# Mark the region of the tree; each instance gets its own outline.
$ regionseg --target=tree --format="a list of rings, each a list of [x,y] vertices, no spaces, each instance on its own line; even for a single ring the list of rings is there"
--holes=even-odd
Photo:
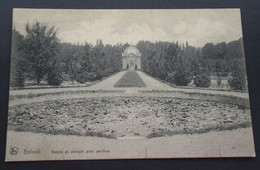
[[[241,38],[235,41],[233,41],[227,44],[227,55],[230,59],[243,58],[244,58],[244,51],[243,47],[244,47],[243,43],[243,39]]]
[[[24,86],[24,82],[26,77],[25,73],[26,69],[27,62],[23,57],[20,48],[21,40],[22,42],[24,37],[19,33],[19,32],[14,29],[12,31],[12,40],[11,59],[11,65],[10,82],[10,86],[13,87],[22,87]]]
[[[220,43],[219,43],[215,45],[216,55],[215,57],[218,59],[225,59],[227,54],[227,44],[224,42]]]
[[[30,63],[29,68],[32,74],[32,78],[37,81],[36,82],[38,85],[47,72],[51,72],[56,68],[52,68],[57,65],[56,64],[52,64],[57,62],[57,57],[59,53],[58,43],[59,41],[56,35],[57,34],[57,30],[53,27],[47,28],[49,27],[45,24],[41,24],[40,22],[36,21],[31,27],[28,23],[26,26],[26,36],[22,44],[22,48],[23,52],[26,56],[27,59]]]
[[[231,75],[233,76],[228,80],[230,81],[228,81],[231,88],[235,90],[239,90],[242,91],[246,90],[246,75],[245,62],[242,60],[237,60],[234,65],[233,64]]]
[[[166,62],[164,63],[166,64],[165,67],[169,72],[174,72],[174,71],[176,67],[176,63],[179,61],[177,61],[180,57],[180,48],[176,45],[170,45],[169,47],[165,49],[164,56],[164,58]]]
[[[192,79],[192,75],[190,70],[191,66],[190,68],[190,63],[183,58],[181,57],[177,60],[176,65],[176,70],[174,76],[174,81],[175,85],[180,86],[186,86],[190,83]]]
[[[202,65],[200,61],[201,60],[196,59],[198,58],[194,58],[191,60],[191,64],[190,71],[191,69],[191,74],[194,76],[201,74],[203,67],[202,69]]]
[[[215,59],[217,56],[217,50],[214,44],[212,43],[208,43],[202,48],[201,53],[202,51],[202,57],[205,59]]]

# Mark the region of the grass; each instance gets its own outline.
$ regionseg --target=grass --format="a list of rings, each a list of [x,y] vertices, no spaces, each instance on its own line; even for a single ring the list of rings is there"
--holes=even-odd
[[[62,85],[62,84],[58,86],[48,85],[46,81],[44,82],[43,80],[38,86],[35,82],[33,83],[25,83],[25,86],[23,87],[10,87],[10,90],[20,90],[37,89],[51,89],[68,88],[84,87],[88,87],[96,84],[100,82],[101,81],[105,80],[118,73],[119,72],[115,72],[115,73],[109,75],[93,81],[89,82],[81,83],[77,82],[77,84],[73,85]],[[66,81],[69,82],[73,82],[71,81]]]
[[[42,93],[34,94],[30,93],[25,95],[16,95],[12,96],[12,95],[9,96],[9,100],[23,99],[25,98],[30,99],[38,97],[47,96],[49,95],[53,96],[58,95],[70,95],[81,94],[98,93],[122,93],[125,91],[123,90],[79,90],[77,91],[64,91],[58,92],[46,93]]]
[[[129,71],[125,73],[122,77],[114,86],[115,87],[146,87],[145,83],[143,81],[138,74],[134,71]]]
[[[150,76],[159,81],[172,87],[182,89],[192,89],[205,90],[220,91],[236,92],[244,93],[248,93],[248,89],[247,88],[244,90],[235,90],[231,88],[218,88],[210,86],[208,87],[196,87],[195,85],[191,86],[190,85],[186,86],[178,86],[174,84],[164,80],[158,77],[156,77],[152,75],[145,72],[142,72],[148,76]]]

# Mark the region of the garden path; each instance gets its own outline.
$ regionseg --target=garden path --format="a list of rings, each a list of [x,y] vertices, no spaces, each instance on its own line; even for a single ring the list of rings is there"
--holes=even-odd
[[[139,91],[139,90],[146,91],[156,90],[163,91],[177,91],[191,93],[215,94],[226,95],[236,96],[238,97],[249,98],[249,94],[247,93],[236,92],[226,91],[222,91],[206,89],[193,89],[177,87],[172,87],[140,71],[136,71],[137,73],[145,83],[146,87],[134,87],[126,88],[122,87],[118,88],[114,86],[119,79],[126,73],[126,71],[122,71],[118,73],[117,73],[106,79],[100,82],[89,87],[79,87],[61,88],[39,89],[34,89],[14,90],[10,90],[10,96],[24,95],[33,94],[43,94],[41,93],[50,94],[60,92],[72,92],[88,90],[123,90],[126,92],[125,93],[134,95],[140,92]],[[114,95],[116,94],[112,94],[110,95]]]
[[[206,89],[194,89],[184,88],[178,87],[180,88],[174,87],[172,87],[164,83],[163,83],[148,75],[143,72],[139,71],[137,71],[138,74],[142,79],[146,85],[147,86],[146,89],[141,89],[144,90],[159,90],[174,91],[178,91],[190,93],[196,93],[213,94],[230,95],[239,97],[248,98],[250,98],[249,97],[248,93],[244,93],[227,91],[223,91]]]
[[[126,72],[127,71],[122,71],[118,73],[117,73],[114,75],[100,82],[89,87],[87,88],[90,90],[112,90],[115,88],[113,87],[116,83]]]

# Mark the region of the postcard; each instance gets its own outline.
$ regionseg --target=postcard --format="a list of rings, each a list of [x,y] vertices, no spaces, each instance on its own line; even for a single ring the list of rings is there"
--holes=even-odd
[[[6,161],[86,160],[109,159],[191,158],[220,157],[254,157],[255,153],[248,91],[240,9],[145,9],[131,10],[123,9],[119,10],[51,9],[21,9],[15,8],[13,14],[8,121],[6,149]]]

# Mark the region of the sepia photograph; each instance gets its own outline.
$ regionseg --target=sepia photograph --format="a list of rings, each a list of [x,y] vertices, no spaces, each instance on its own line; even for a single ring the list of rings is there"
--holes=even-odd
[[[105,159],[195,158],[255,157],[255,152],[248,89],[242,28],[240,9],[138,9],[107,10],[73,9],[33,9],[13,8],[9,98],[6,149],[6,161],[90,160]]]

